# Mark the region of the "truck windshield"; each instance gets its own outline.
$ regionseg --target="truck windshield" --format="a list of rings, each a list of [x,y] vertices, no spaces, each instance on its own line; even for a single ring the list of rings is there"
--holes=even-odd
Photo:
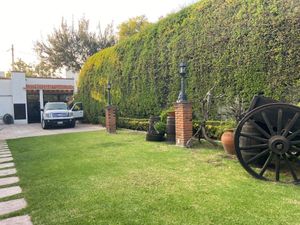
[[[50,103],[49,105],[49,103],[45,105],[45,110],[67,110],[67,104],[63,103]]]

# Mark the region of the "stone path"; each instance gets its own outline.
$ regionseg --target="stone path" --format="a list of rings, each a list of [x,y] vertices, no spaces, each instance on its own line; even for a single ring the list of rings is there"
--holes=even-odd
[[[27,204],[24,198],[17,197],[19,196],[17,195],[22,193],[22,189],[16,184],[19,182],[19,178],[14,174],[18,173],[14,167],[16,165],[12,162],[13,158],[9,149],[5,141],[0,141],[0,216],[5,215],[19,211],[27,207]],[[1,220],[0,221],[0,225],[32,225],[32,223],[29,215],[25,215],[21,216],[17,216]],[[13,197],[15,199],[2,201],[2,198]]]

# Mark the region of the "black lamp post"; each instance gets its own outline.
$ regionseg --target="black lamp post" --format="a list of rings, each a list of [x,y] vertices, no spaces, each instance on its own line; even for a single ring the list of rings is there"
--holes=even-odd
[[[111,104],[111,96],[110,92],[111,88],[111,84],[109,80],[107,84],[108,96],[108,106],[112,105]]]
[[[186,67],[187,67],[186,63],[182,62],[181,62],[179,66],[180,68],[179,73],[181,77],[181,89],[178,97],[177,102],[178,103],[186,102],[187,101],[187,97],[185,91],[185,85],[186,71]]]

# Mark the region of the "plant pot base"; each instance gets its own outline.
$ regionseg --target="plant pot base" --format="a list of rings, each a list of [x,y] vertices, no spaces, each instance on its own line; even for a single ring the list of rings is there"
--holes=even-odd
[[[164,135],[158,134],[151,134],[147,133],[146,136],[146,141],[164,141],[165,139],[164,140]]]

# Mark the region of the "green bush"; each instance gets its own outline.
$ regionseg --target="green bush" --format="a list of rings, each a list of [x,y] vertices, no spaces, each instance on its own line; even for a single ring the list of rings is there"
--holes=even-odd
[[[165,110],[162,110],[160,114],[161,121],[165,123],[167,123],[167,119],[168,115],[170,112],[174,112],[175,111],[174,107],[172,107]]]
[[[207,121],[206,128],[208,136],[214,139],[218,139],[218,141],[225,130],[235,128],[235,122],[233,121]],[[133,130],[146,131],[148,130],[149,125],[149,121],[148,119],[126,118],[122,117],[118,117],[117,120],[117,127],[120,128],[124,128]],[[166,130],[166,123],[165,123],[161,121],[159,122],[158,122],[154,125],[155,129],[159,132],[165,132]],[[193,121],[193,133],[194,133],[198,130],[200,121]],[[105,117],[100,116],[102,117],[99,117],[99,123],[104,126],[105,126]]]
[[[106,124],[106,120],[105,116],[99,116],[99,124],[102,124],[100,125],[105,126]]]
[[[144,119],[128,118],[119,117],[117,120],[117,127],[120,128],[132,129],[133,130],[147,131],[149,126],[149,121],[148,119]]]
[[[166,130],[166,123],[165,123],[161,121],[160,121],[154,124],[154,126],[155,130],[160,134],[165,134]]]
[[[211,138],[220,140],[221,136],[225,130],[230,129],[232,129],[236,127],[236,125],[234,121],[207,121],[206,124],[206,129],[207,135]],[[199,128],[200,122],[201,121],[193,121],[193,133],[196,133]]]
[[[187,91],[188,99],[193,102],[199,102],[209,89],[215,85],[214,94],[227,94],[223,99],[216,100],[215,105],[223,106],[233,101],[238,94],[248,104],[253,95],[263,89],[265,94],[276,99],[289,98],[291,91],[295,89],[296,82],[299,78],[299,64],[300,58],[299,49],[300,29],[298,1],[289,1],[275,0],[271,1],[259,0],[202,0],[174,14],[170,15],[137,34],[123,41],[119,42],[116,46],[103,50],[89,58],[81,70],[79,78],[79,85],[78,100],[84,102],[87,120],[94,120],[102,113],[106,100],[106,86],[108,79],[112,82],[112,98],[113,104],[117,105],[120,116],[126,117],[147,118],[151,115],[158,115],[163,108],[168,108],[176,101],[180,87],[180,78],[178,74],[178,66],[182,59],[187,62]],[[200,111],[196,104],[194,104],[194,111]],[[295,92],[299,99],[300,92]]]

